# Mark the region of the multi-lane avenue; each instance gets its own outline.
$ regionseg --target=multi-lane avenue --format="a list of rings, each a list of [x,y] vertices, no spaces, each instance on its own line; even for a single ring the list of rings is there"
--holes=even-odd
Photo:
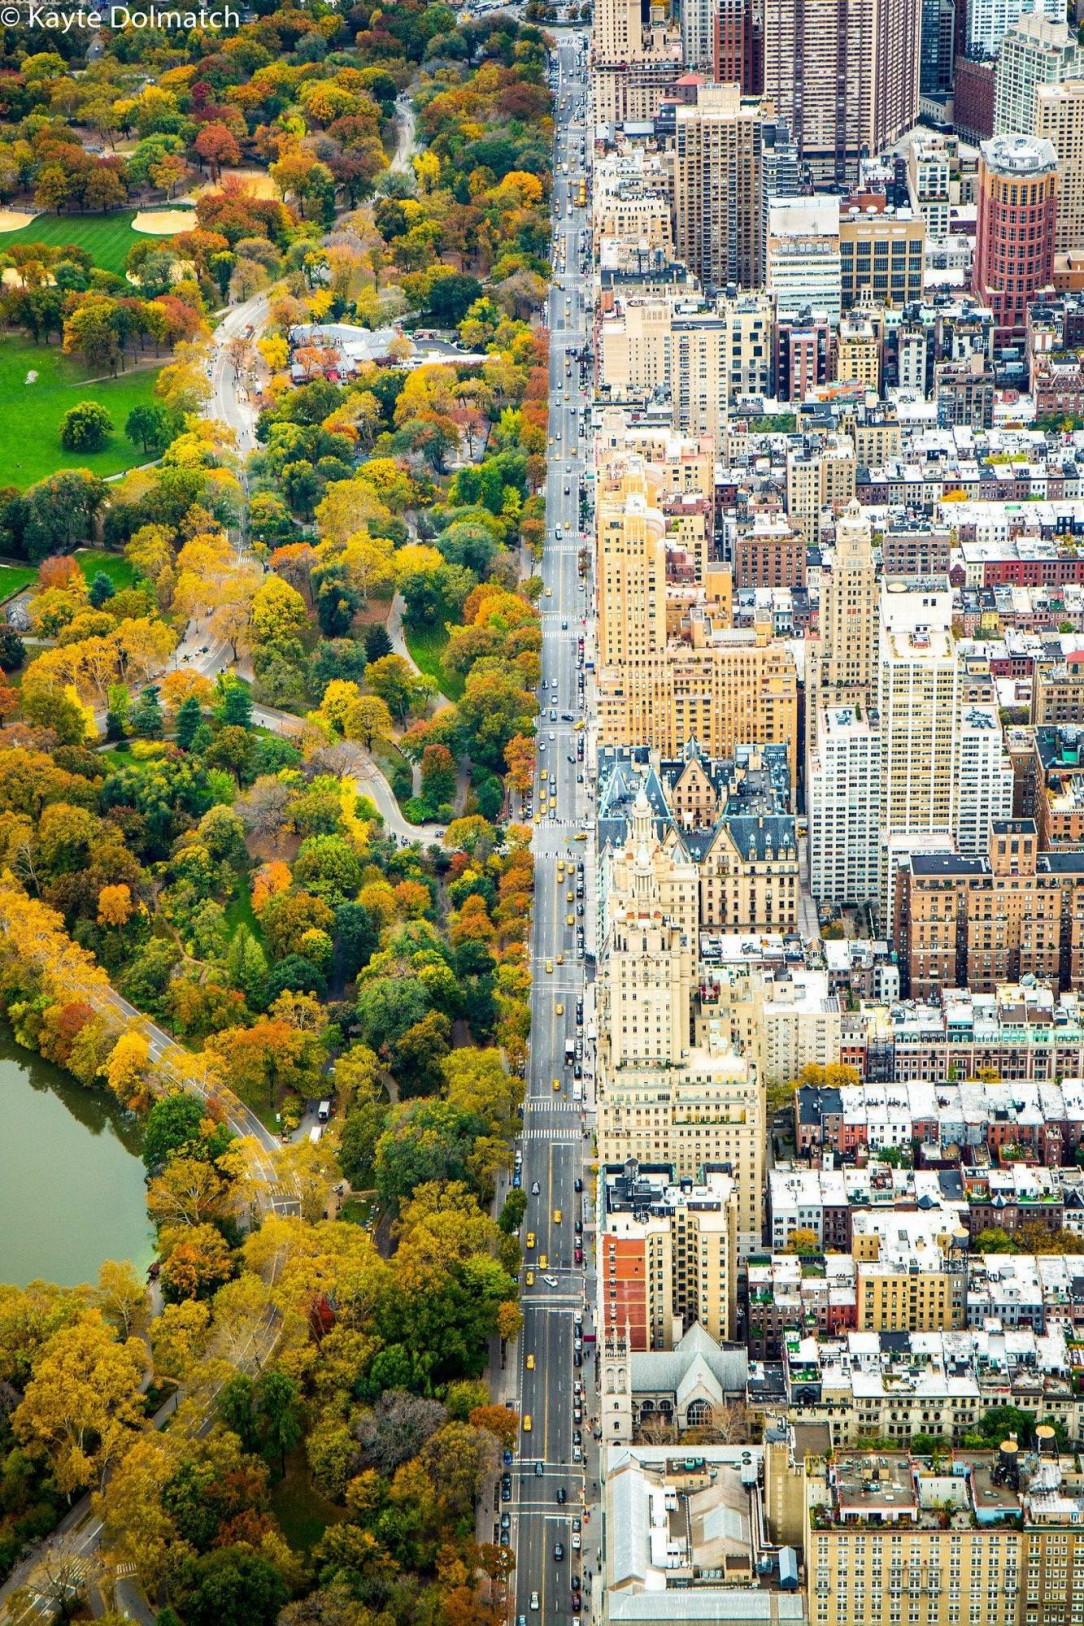
[[[566,1043],[586,1030],[577,1010],[585,985],[586,871],[591,844],[577,838],[589,820],[588,763],[584,761],[585,678],[580,643],[589,611],[590,579],[580,577],[580,493],[588,447],[586,421],[589,396],[580,360],[589,339],[586,212],[579,200],[586,175],[587,103],[586,39],[563,33],[555,50],[556,153],[553,198],[554,278],[549,301],[550,385],[546,544],[541,572],[543,637],[535,838],[532,1034],[520,1175],[529,1202],[521,1233],[526,1269],[523,1293],[524,1328],[516,1355],[521,1429],[512,1478],[511,1512],[516,1613],[531,1621],[573,1620],[574,1578],[583,1599],[582,1618],[589,1619],[588,1552],[593,1570],[595,1520],[582,1521],[593,1494],[594,1452],[589,1425],[595,1390],[590,1344],[576,1351],[591,1260],[585,1202],[590,1144],[585,1102],[577,1097],[590,1087],[566,1061]]]

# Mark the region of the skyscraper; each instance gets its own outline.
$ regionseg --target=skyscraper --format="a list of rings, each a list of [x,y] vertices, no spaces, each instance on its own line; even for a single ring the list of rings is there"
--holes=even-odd
[[[809,681],[807,686],[808,736],[812,745],[816,743],[818,713],[827,706],[869,707],[875,682],[878,625],[876,569],[870,525],[857,501],[852,500],[837,521],[834,555],[831,568],[821,584],[820,640],[809,645]]]
[[[971,289],[993,310],[999,332],[1023,331],[1028,304],[1042,290],[1052,286],[1056,218],[1057,154],[1051,141],[1024,134],[996,136],[981,145],[977,230]]]
[[[770,111],[759,99],[742,97],[739,83],[701,85],[696,104],[677,108],[674,178],[677,253],[709,291],[721,288],[731,281],[751,287],[757,283],[762,259],[761,175],[765,120]]]
[[[815,180],[845,182],[855,179],[859,159],[885,150],[916,123],[918,114],[922,0],[764,0],[764,91],[796,140],[802,160],[810,166]]]
[[[920,89],[923,94],[935,95],[951,91],[953,79],[955,23],[956,7],[953,0],[922,0],[921,15],[921,54]]]

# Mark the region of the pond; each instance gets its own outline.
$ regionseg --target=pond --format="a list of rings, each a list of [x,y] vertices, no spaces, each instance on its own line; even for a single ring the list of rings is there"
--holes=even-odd
[[[22,1285],[39,1278],[67,1285],[96,1280],[100,1265],[107,1259],[130,1260],[141,1273],[152,1258],[152,1234],[145,1207],[144,1167],[139,1155],[140,1128],[103,1093],[83,1088],[72,1077],[16,1043],[7,1025],[0,1022],[0,1282]]]

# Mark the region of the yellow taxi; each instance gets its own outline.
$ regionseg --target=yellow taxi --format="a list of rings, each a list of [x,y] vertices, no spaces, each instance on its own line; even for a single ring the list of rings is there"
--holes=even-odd
[[[566,902],[570,904],[574,902],[574,890],[569,889],[566,893]]]
[[[560,1078],[555,1077],[552,1081],[552,1087],[554,1092],[559,1092],[562,1086]]]
[[[554,962],[549,958],[545,963],[545,970],[546,974],[552,974]],[[560,963],[564,963],[562,959]]]
[[[557,865],[556,872],[556,878],[558,883],[562,883],[564,879],[565,868],[564,861],[560,860]]]
[[[563,1218],[563,1214],[561,1208],[555,1208],[553,1211],[553,1222],[556,1224],[560,1224]]]
[[[526,1234],[525,1244],[528,1249],[534,1248],[536,1241],[536,1234],[532,1231],[528,1231]]]
[[[587,838],[586,833],[587,832],[581,831],[576,833],[573,839],[577,842],[585,842]]]
[[[575,922],[575,915],[571,912],[566,915],[566,925],[571,928]]]
[[[535,1370],[535,1358],[533,1354],[528,1354],[526,1357],[526,1370]]]
[[[555,1006],[555,1014],[559,1016],[564,1015],[564,1006],[562,1002],[558,1001]]]
[[[563,952],[559,952],[555,958],[555,963],[558,965],[564,965],[564,957]]]
[[[543,1254],[539,1258],[538,1264],[540,1269],[544,1271],[548,1268],[548,1259],[547,1255]]]
[[[574,731],[582,731],[585,727],[585,720],[581,718],[574,723]]]
[[[532,1431],[533,1425],[532,1414],[525,1414],[522,1420],[522,1426],[523,1432],[528,1433]]]
[[[532,1270],[528,1270],[525,1275],[525,1284],[529,1287],[535,1285],[535,1272]]]
[[[552,587],[547,586],[545,590],[545,596],[550,599],[553,595]]]

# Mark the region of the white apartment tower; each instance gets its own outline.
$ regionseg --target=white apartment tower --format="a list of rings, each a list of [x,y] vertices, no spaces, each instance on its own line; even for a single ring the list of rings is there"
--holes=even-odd
[[[953,827],[959,849],[964,854],[980,857],[988,853],[991,822],[1012,818],[1014,772],[1005,748],[1000,720],[996,706],[992,704],[965,704],[961,712],[957,734],[956,772],[954,778],[956,797]]]
[[[1036,95],[1040,85],[1056,85],[1078,76],[1084,67],[1084,54],[1063,17],[1054,22],[1041,15],[1025,15],[1007,31],[1001,43],[995,76],[993,134],[1036,134]]]
[[[967,52],[969,56],[996,56],[1007,31],[1029,13],[1043,17],[1052,22],[1063,20],[1065,16],[1064,0],[967,0],[966,31]]]
[[[810,890],[815,898],[840,904],[860,905],[877,899],[879,888],[881,795],[881,738],[877,712],[853,706],[839,706],[827,702],[822,707],[815,746],[809,754],[807,773],[807,795],[809,815]]]

